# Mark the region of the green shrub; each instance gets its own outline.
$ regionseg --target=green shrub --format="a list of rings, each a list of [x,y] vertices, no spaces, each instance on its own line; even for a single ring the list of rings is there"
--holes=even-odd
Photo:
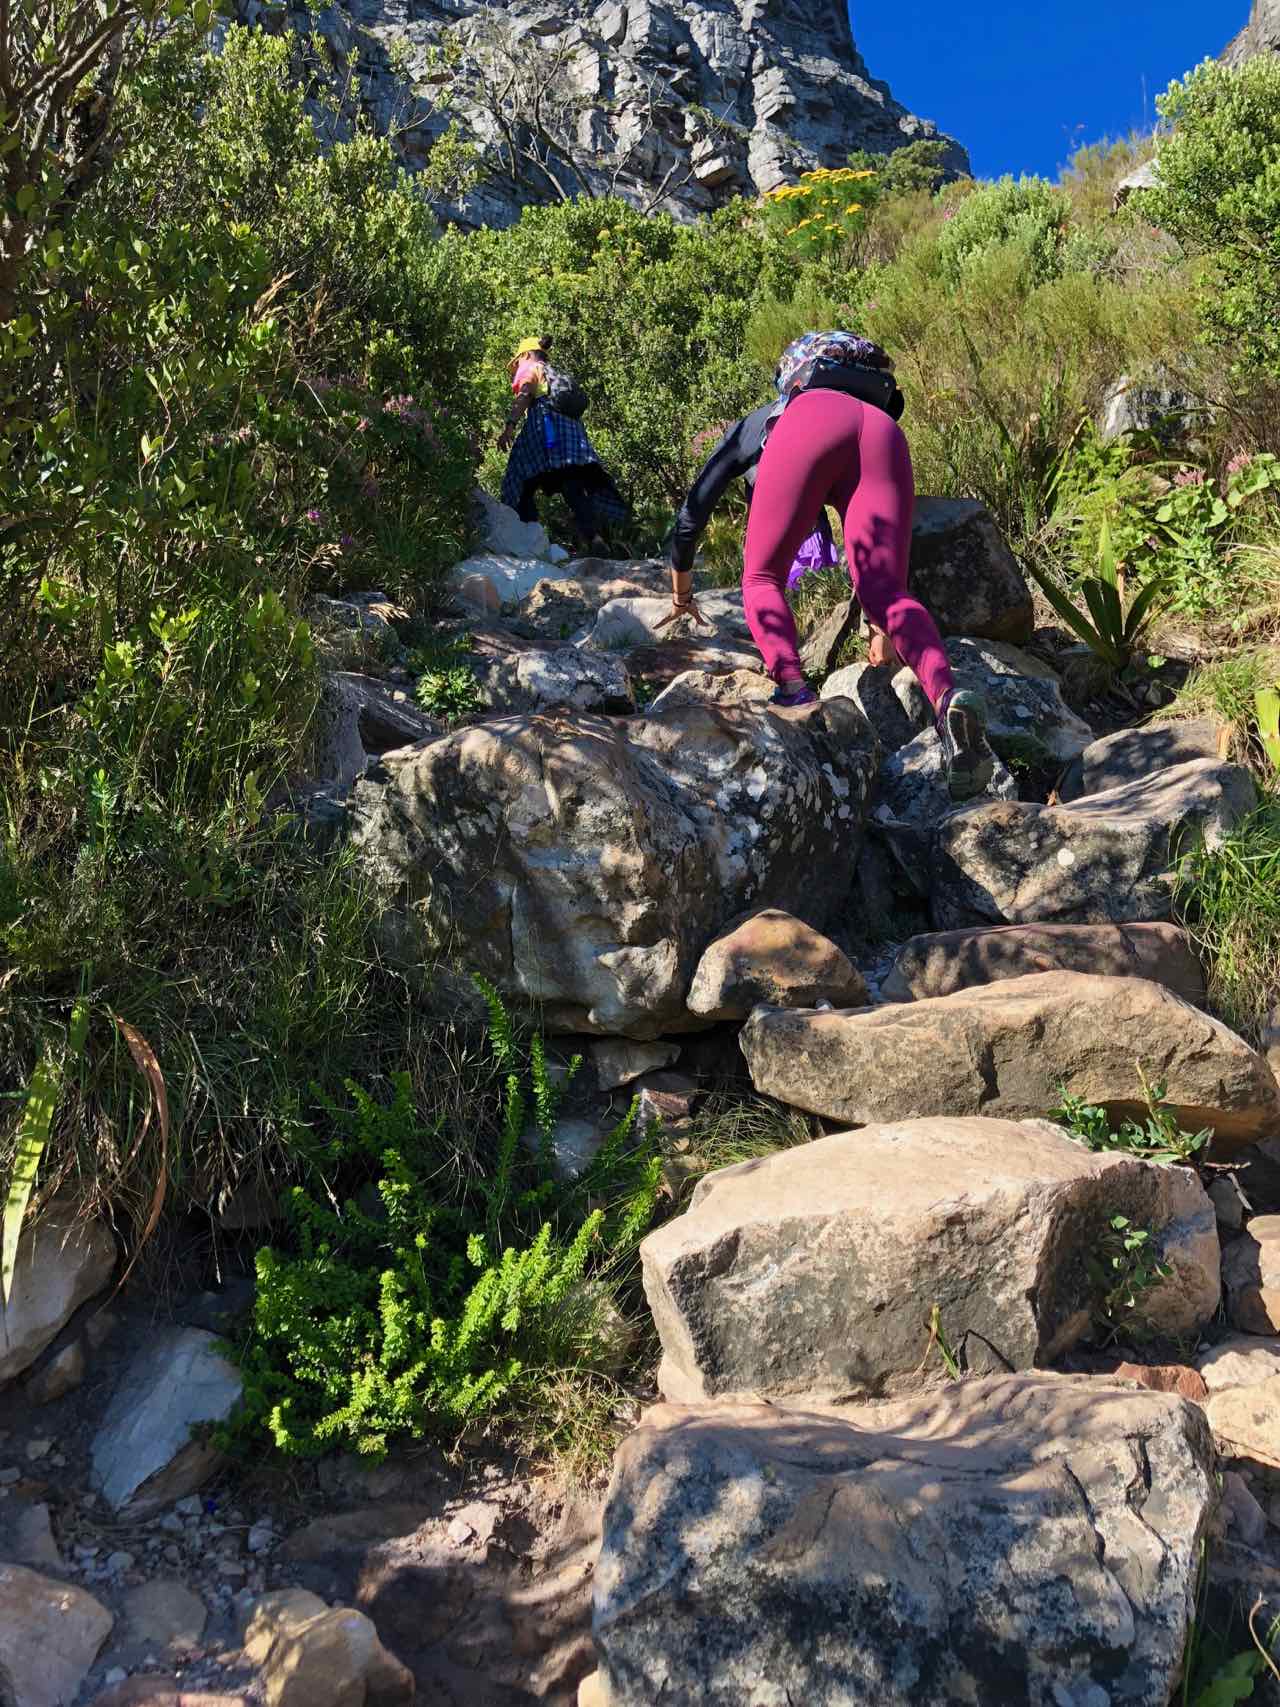
[[[1092,1291],[1092,1316],[1095,1332],[1104,1346],[1123,1335],[1133,1339],[1149,1338],[1152,1330],[1148,1321],[1149,1293],[1172,1275],[1171,1267],[1158,1258],[1151,1229],[1139,1227],[1122,1215],[1112,1215],[1086,1259]]]
[[[661,1178],[659,1160],[634,1128],[635,1107],[608,1137],[587,1172],[571,1183],[556,1178],[551,1149],[558,1099],[535,1038],[527,1077],[519,1071],[517,1044],[497,997],[488,987],[494,1064],[504,1080],[500,1128],[490,1144],[420,1116],[406,1075],[399,1076],[386,1103],[350,1084],[351,1107],[330,1109],[337,1133],[322,1164],[323,1185],[294,1188],[286,1200],[293,1237],[290,1251],[262,1250],[252,1333],[245,1355],[247,1427],[263,1429],[285,1453],[309,1455],[343,1445],[376,1457],[395,1438],[451,1433],[496,1413],[537,1406],[539,1386],[556,1372],[606,1372],[617,1358],[614,1280],[652,1218]],[[531,1156],[523,1148],[527,1119],[532,1121]]]
[[[1211,1004],[1231,1024],[1253,1042],[1260,1042],[1280,993],[1280,798],[1265,794],[1257,811],[1229,832],[1215,848],[1201,842],[1183,852],[1177,867],[1176,901],[1179,913],[1201,951],[1209,971],[1208,987]]]
[[[1092,1151],[1124,1153],[1141,1159],[1165,1163],[1191,1163],[1213,1137],[1212,1129],[1206,1128],[1191,1134],[1182,1129],[1163,1102],[1167,1087],[1162,1081],[1150,1087],[1143,1078],[1149,1115],[1143,1123],[1128,1118],[1115,1127],[1106,1110],[1064,1092],[1060,1104],[1049,1116]]]
[[[1015,254],[1020,275],[1028,286],[1043,284],[1058,276],[1062,268],[1062,251],[1071,205],[1065,193],[1042,178],[1026,177],[1016,180],[1009,176],[983,186],[951,208],[937,241],[942,277],[954,288],[973,275],[996,250],[1007,249]]]
[[[1214,336],[1229,343],[1246,365],[1280,375],[1280,60],[1262,53],[1234,69],[1210,60],[1172,87],[1156,104],[1169,131],[1159,148],[1159,189],[1142,194],[1142,212],[1163,226],[1191,252],[1209,257],[1212,270],[1197,304],[1204,324]]]

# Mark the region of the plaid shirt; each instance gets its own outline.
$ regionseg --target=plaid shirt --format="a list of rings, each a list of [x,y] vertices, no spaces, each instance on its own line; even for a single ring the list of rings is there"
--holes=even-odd
[[[567,467],[600,464],[600,459],[590,442],[581,420],[565,416],[543,402],[535,402],[529,410],[524,424],[511,451],[501,489],[502,502],[513,508],[518,507],[527,483],[540,475]]]

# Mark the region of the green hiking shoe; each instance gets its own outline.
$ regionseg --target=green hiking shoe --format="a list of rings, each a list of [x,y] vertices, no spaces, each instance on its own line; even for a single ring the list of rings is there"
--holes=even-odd
[[[946,701],[936,725],[942,745],[950,797],[955,802],[967,801],[985,792],[992,779],[995,759],[986,737],[986,707],[981,696],[969,690],[954,690]]]

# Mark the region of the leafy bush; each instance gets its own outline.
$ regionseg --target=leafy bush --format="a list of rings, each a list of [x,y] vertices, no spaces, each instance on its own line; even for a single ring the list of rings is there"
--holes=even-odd
[[[948,210],[946,223],[937,241],[942,277],[954,288],[973,275],[996,250],[1007,249],[1015,252],[1020,274],[1028,286],[1043,284],[1059,276],[1071,205],[1065,193],[1041,178],[1007,178],[982,186]]]
[[[1093,1293],[1092,1315],[1095,1330],[1104,1345],[1123,1335],[1139,1339],[1149,1336],[1150,1328],[1147,1319],[1149,1293],[1172,1275],[1171,1267],[1158,1258],[1151,1229],[1138,1227],[1122,1214],[1111,1217],[1086,1262]]]
[[[1142,209],[1194,253],[1208,257],[1213,271],[1197,301],[1201,318],[1212,334],[1230,345],[1246,365],[1280,375],[1280,60],[1262,53],[1234,69],[1210,60],[1172,87],[1156,104],[1169,131],[1159,150],[1159,189],[1143,193]]]
[[[1124,1153],[1141,1159],[1165,1163],[1189,1163],[1206,1147],[1213,1135],[1211,1127],[1192,1134],[1182,1129],[1163,1101],[1167,1087],[1163,1082],[1148,1087],[1144,1078],[1148,1115],[1143,1123],[1128,1118],[1115,1127],[1106,1110],[1064,1092],[1060,1104],[1049,1116],[1092,1151]]]
[[[526,1079],[509,1022],[494,992],[485,987],[493,1018],[490,1044],[504,1080],[500,1128],[491,1147],[477,1143],[463,1176],[448,1162],[466,1151],[467,1141],[418,1115],[408,1076],[398,1075],[391,1100],[382,1103],[352,1082],[350,1109],[330,1109],[338,1131],[323,1162],[324,1187],[295,1187],[286,1200],[294,1241],[290,1252],[260,1251],[252,1337],[244,1354],[248,1426],[265,1428],[280,1451],[308,1456],[341,1445],[379,1456],[394,1437],[449,1432],[516,1405],[537,1406],[537,1387],[553,1370],[608,1370],[616,1356],[617,1320],[612,1281],[652,1218],[661,1178],[659,1160],[634,1128],[635,1104],[579,1179],[564,1183],[555,1174],[552,1147],[558,1100],[538,1039],[533,1040]],[[521,1148],[531,1118],[531,1157]]]
[[[1176,904],[1209,969],[1209,995],[1214,1008],[1245,1036],[1256,1042],[1260,1041],[1280,989],[1280,798],[1266,794],[1258,810],[1230,831],[1215,848],[1201,841],[1184,852],[1177,866]]]

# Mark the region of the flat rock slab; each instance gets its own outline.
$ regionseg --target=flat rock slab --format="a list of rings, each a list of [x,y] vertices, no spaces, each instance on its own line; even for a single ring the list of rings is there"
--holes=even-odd
[[[139,1642],[158,1649],[168,1648],[189,1649],[198,1647],[209,1615],[203,1600],[179,1581],[159,1579],[143,1583],[129,1591],[124,1598],[124,1610],[131,1633]]]
[[[930,874],[931,912],[939,929],[990,923],[1122,923],[1167,920],[1171,910],[1170,870],[1180,849],[1200,836],[1213,848],[1257,805],[1256,789],[1246,769],[1209,760],[1196,760],[1067,805],[1051,807],[1021,802],[986,803],[949,816],[935,830]]]
[[[80,1305],[106,1286],[116,1263],[116,1244],[104,1223],[76,1213],[73,1206],[55,1204],[43,1217],[25,1224],[18,1243],[12,1286],[7,1305],[0,1304],[0,1387],[33,1364]]]
[[[620,715],[635,711],[634,687],[621,655],[567,645],[531,645],[502,630],[493,628],[472,632],[468,661],[489,714],[505,715],[562,707]]]
[[[1270,1472],[1280,1470],[1280,1376],[1273,1376],[1265,1381],[1247,1386],[1222,1389],[1212,1394],[1206,1406],[1206,1414],[1219,1450],[1225,1457],[1252,1462]]]
[[[962,990],[952,995],[847,1014],[758,1009],[744,1028],[739,1041],[757,1091],[827,1118],[858,1123],[947,1114],[1023,1119],[1046,1115],[1065,1092],[1109,1109],[1116,1119],[1147,1112],[1142,1080],[1165,1082],[1167,1103],[1185,1130],[1215,1129],[1214,1155],[1223,1158],[1280,1125],[1280,1089],[1265,1060],[1230,1029],[1149,980],[1052,971]]]
[[[92,1483],[114,1507],[142,1517],[196,1490],[220,1464],[220,1454],[211,1442],[193,1436],[193,1429],[226,1422],[239,1402],[242,1386],[239,1371],[220,1353],[218,1336],[197,1328],[170,1328],[156,1335],[129,1361],[107,1408],[92,1447]]]
[[[1203,966],[1182,929],[1165,922],[1121,925],[1025,925],[973,928],[915,936],[902,946],[880,990],[889,1001],[909,1001],[953,994],[960,990],[1054,970],[1143,978],[1164,985],[1184,1000],[1200,1007],[1206,999]]]
[[[1021,644],[1030,639],[1034,628],[1034,604],[1020,569],[990,512],[981,503],[966,499],[920,497],[915,504],[909,574],[910,590],[925,604],[943,634],[986,638]]]
[[[7,1707],[66,1707],[76,1699],[85,1678],[111,1632],[114,1623],[111,1613],[87,1592],[71,1584],[56,1581],[20,1566],[0,1564],[0,1694]]]
[[[1253,1386],[1280,1376],[1280,1337],[1257,1337],[1247,1334],[1231,1336],[1215,1345],[1197,1359],[1197,1368],[1211,1393],[1234,1387]]]
[[[1079,1341],[1091,1326],[1092,1292],[1083,1256],[1117,1212],[1150,1229],[1174,1275],[1146,1296],[1150,1322],[1171,1334],[1191,1333],[1215,1311],[1219,1297],[1218,1242],[1212,1207],[1193,1172],[1087,1151],[1050,1123],[940,1118],[877,1125],[819,1140],[713,1173],[699,1183],[687,1212],[651,1233],[642,1245],[644,1286],[664,1350],[658,1381],[665,1398],[689,1403],[732,1396],[825,1399],[918,1386],[929,1353],[930,1316],[937,1306],[942,1336],[966,1368],[979,1371],[1044,1365]]]
[[[1166,1707],[1179,1677],[1195,1595],[1200,1544],[1214,1505],[1213,1449],[1201,1412],[1182,1399],[1065,1380],[1014,1376],[959,1383],[930,1396],[823,1414],[754,1405],[698,1411],[656,1407],[619,1449],[606,1510],[603,1546],[595,1581],[594,1633],[609,1707],[650,1707],[657,1701],[723,1707],[791,1703],[812,1707],[922,1707],[936,1703],[980,1703],[984,1707]]]
[[[519,1009],[535,1009],[552,1030],[648,1040],[707,1024],[687,1012],[686,996],[701,954],[728,922],[755,907],[780,906],[819,929],[842,909],[850,893],[878,751],[871,727],[847,701],[777,712],[753,705],[714,703],[716,677],[703,676],[708,695],[620,723],[582,713],[493,720],[384,760],[387,781],[358,784],[356,840],[365,861],[397,903],[387,922],[401,931],[401,952],[434,961],[440,935],[467,942],[469,960]]]
[[[807,1007],[823,1001],[840,1008],[862,1007],[870,1000],[864,980],[836,944],[795,917],[778,909],[764,909],[731,928],[709,946],[699,963],[688,997],[689,1010],[708,1020],[724,1021],[744,1018],[761,1002],[780,1006]]]
[[[1067,770],[1058,785],[1059,800],[1067,802],[1143,780],[1157,772],[1197,760],[1219,761],[1224,755],[1220,742],[1222,727],[1214,718],[1148,724],[1135,728],[1122,729],[1087,745]]]

